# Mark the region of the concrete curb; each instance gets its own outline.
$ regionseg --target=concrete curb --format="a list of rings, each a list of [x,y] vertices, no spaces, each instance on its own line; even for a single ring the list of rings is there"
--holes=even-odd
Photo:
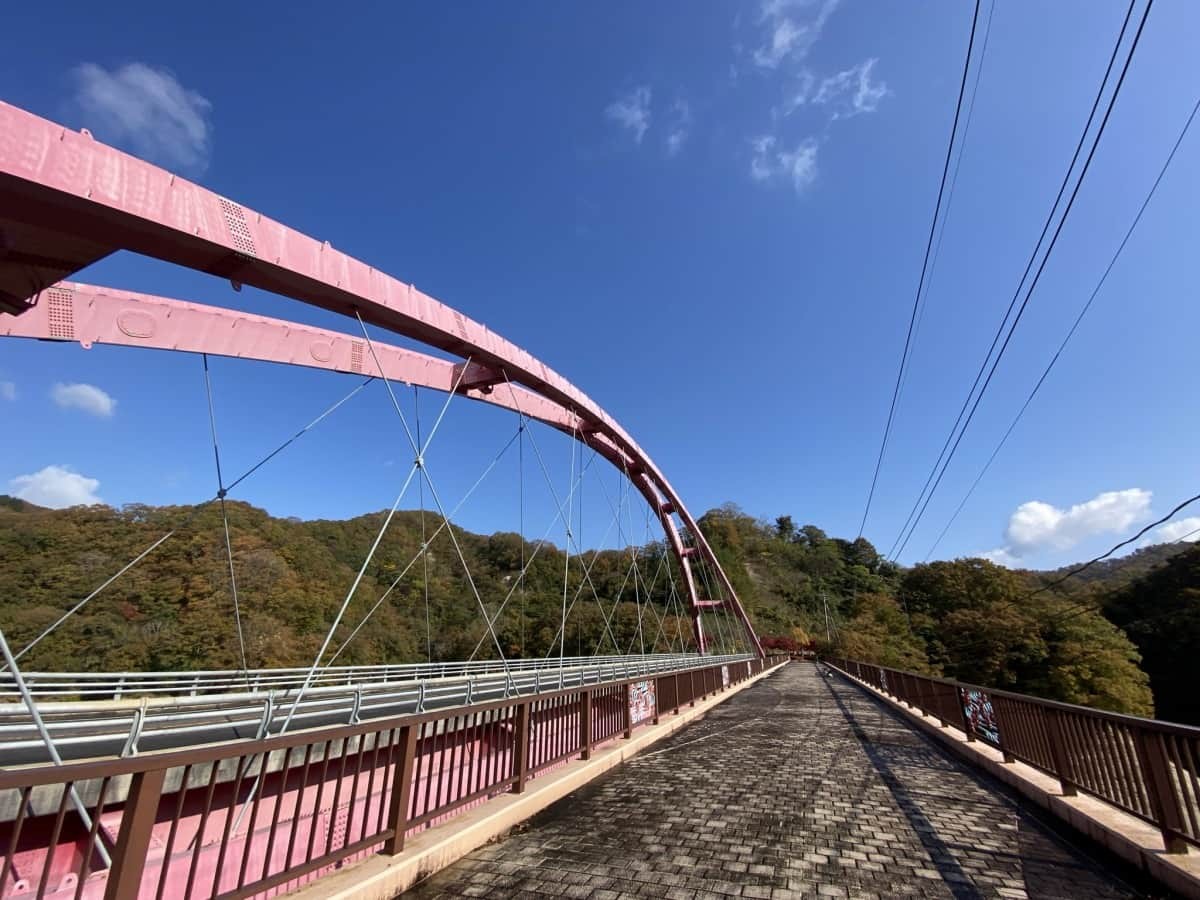
[[[1126,861],[1137,866],[1162,885],[1184,897],[1200,900],[1200,855],[1194,851],[1168,854],[1163,848],[1161,833],[1157,828],[1097,798],[1083,794],[1063,796],[1057,779],[1029,765],[1019,762],[1005,763],[1000,751],[978,741],[968,743],[965,734],[953,728],[940,726],[936,718],[926,716],[839,669],[826,666],[833,672],[901,714],[915,727],[938,741],[971,765],[984,770]]]
[[[408,839],[404,850],[396,856],[377,854],[297,889],[287,896],[325,900],[383,900],[394,897],[486,843],[506,834],[515,826],[644,749],[702,717],[714,707],[779,670],[782,666],[763,672],[680,711],[660,716],[660,723],[637,729],[629,740],[619,739],[608,747],[594,750],[590,760],[573,760],[563,768],[530,781],[524,794],[505,794]]]

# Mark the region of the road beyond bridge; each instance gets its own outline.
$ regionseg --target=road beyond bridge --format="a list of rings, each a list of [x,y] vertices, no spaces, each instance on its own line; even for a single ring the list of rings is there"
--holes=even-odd
[[[553,896],[601,900],[626,896],[711,900],[735,896],[776,900],[805,897],[887,898],[901,896],[962,898],[1119,898],[1145,896],[1113,863],[1033,812],[996,783],[968,768],[879,702],[840,677],[823,675],[813,663],[793,662],[653,748],[556,803],[502,840],[478,849],[404,895],[424,898]]]

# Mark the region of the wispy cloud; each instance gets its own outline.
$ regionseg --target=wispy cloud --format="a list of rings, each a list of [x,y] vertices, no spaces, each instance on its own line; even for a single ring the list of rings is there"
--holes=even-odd
[[[839,4],[840,0],[765,0],[760,9],[759,24],[762,29],[761,43],[752,53],[755,64],[762,68],[775,69],[787,61],[803,60],[819,37],[827,21]]]
[[[1189,517],[1164,524],[1154,532],[1155,540],[1159,542],[1171,542],[1183,540],[1200,542],[1200,517]]]
[[[14,477],[9,483],[10,489],[16,497],[38,505],[56,509],[79,505],[90,505],[103,502],[96,492],[100,484],[99,480],[87,477],[73,471],[67,466],[50,465],[35,473]]]
[[[812,99],[814,103],[833,106],[833,118],[843,118],[875,111],[884,97],[889,93],[886,83],[879,81],[872,82],[871,73],[878,59],[871,58],[855,66],[822,80]]]
[[[83,117],[83,123],[99,137],[126,147],[137,155],[165,166],[193,174],[202,174],[209,162],[212,136],[210,117],[212,105],[204,96],[181,85],[171,72],[135,61],[110,71],[92,63],[84,63],[74,70],[76,85],[75,101]]]
[[[751,177],[757,182],[790,181],[798,194],[802,192],[816,179],[818,144],[814,138],[806,138],[790,149],[781,146],[779,140],[774,135],[763,135],[751,140],[753,152],[750,168]]]
[[[1124,490],[1103,492],[1091,499],[1064,509],[1042,501],[1030,501],[1022,504],[1011,514],[1005,533],[1005,546],[982,555],[1005,565],[1015,565],[1020,559],[1042,552],[1068,550],[1089,537],[1107,533],[1121,533],[1149,514],[1152,495],[1150,491],[1133,488]]]
[[[105,391],[93,385],[78,383],[69,384],[57,383],[51,391],[52,400],[59,406],[66,409],[77,409],[99,417],[111,417],[118,402]]]
[[[14,382],[10,381],[0,381],[0,399],[7,401],[14,401],[17,396],[16,386]]]
[[[651,123],[651,90],[649,86],[643,85],[634,88],[627,94],[617,99],[607,106],[605,110],[606,117],[632,133],[635,143],[640,144]]]
[[[667,156],[675,156],[680,152],[690,133],[692,118],[689,104],[684,100],[676,100],[672,108],[669,129],[665,141]]]

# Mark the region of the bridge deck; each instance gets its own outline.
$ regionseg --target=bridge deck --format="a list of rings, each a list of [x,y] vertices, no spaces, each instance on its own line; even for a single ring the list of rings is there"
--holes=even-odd
[[[686,898],[896,897],[1134,897],[1142,895],[1109,867],[1110,863],[1062,836],[989,779],[968,769],[881,704],[839,678],[822,676],[810,663],[793,663],[647,752],[560,801],[507,838],[477,850],[408,893],[420,897],[545,895],[597,899],[631,896]]]

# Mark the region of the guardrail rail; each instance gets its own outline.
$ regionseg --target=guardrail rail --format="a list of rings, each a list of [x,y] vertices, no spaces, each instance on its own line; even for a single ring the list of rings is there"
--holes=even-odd
[[[942,725],[963,731],[969,741],[979,740],[1000,750],[1006,763],[1018,760],[1058,778],[1064,796],[1083,791],[1159,828],[1167,851],[1181,853],[1200,845],[1200,728],[1098,710],[842,658],[826,658],[824,663],[922,712],[938,718]]]

